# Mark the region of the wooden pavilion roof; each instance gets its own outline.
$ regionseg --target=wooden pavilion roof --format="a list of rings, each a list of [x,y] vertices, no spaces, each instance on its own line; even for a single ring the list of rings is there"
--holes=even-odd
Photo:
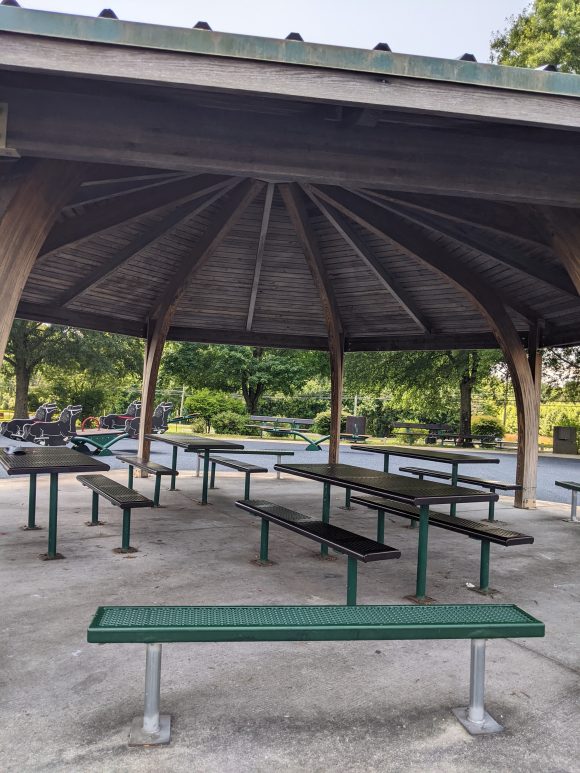
[[[334,317],[348,350],[496,347],[490,320],[480,311],[487,298],[502,302],[524,342],[531,325],[542,325],[544,345],[580,343],[580,76],[394,54],[387,50],[364,51],[215,33],[204,29],[187,30],[0,7],[0,202],[34,157],[76,166],[82,182],[53,227],[26,282],[17,313],[20,317],[142,336],[159,308],[174,302],[169,339],[326,349],[329,314]]]

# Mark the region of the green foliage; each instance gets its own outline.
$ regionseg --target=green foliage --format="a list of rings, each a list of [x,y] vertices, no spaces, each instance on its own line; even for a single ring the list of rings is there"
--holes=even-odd
[[[491,60],[496,63],[522,67],[538,67],[545,64],[554,64],[563,72],[580,73],[580,0],[535,0],[532,4],[518,16],[511,17],[508,21],[508,28],[502,32],[496,32],[491,42]]]
[[[378,398],[366,398],[360,402],[357,410],[358,415],[365,416],[367,420],[366,425],[366,433],[378,437],[387,437],[392,431],[394,422],[400,420],[400,414],[395,411],[386,401]]]
[[[502,423],[495,417],[491,416],[481,415],[474,418],[472,422],[472,433],[476,435],[488,435],[494,438],[503,438],[504,432]]]
[[[213,424],[214,417],[218,414],[226,412],[241,415],[246,415],[245,407],[243,401],[226,393],[207,388],[198,390],[185,399],[184,409],[186,413],[198,413],[204,419],[207,432]]]
[[[575,427],[580,431],[580,407],[571,405],[567,406],[564,404],[556,404],[552,405],[548,404],[541,407],[540,416],[540,435],[552,436],[554,426],[570,426]]]
[[[315,422],[313,426],[315,431],[323,435],[330,434],[330,424],[331,414],[330,410],[319,412],[315,417]],[[341,419],[341,431],[344,431],[346,427],[346,420],[347,414],[342,412]]]
[[[273,397],[267,396],[262,398],[260,402],[260,414],[272,416],[306,418],[312,418],[318,413],[328,408],[329,400],[318,396],[301,393],[293,397]]]
[[[242,414],[232,411],[223,411],[215,415],[212,420],[212,424],[214,431],[218,434],[234,434],[241,435],[246,434],[247,427],[246,426],[249,420],[249,414]]]

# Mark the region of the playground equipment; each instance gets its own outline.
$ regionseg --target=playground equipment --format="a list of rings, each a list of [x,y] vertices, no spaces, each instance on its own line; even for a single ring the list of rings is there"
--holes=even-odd
[[[81,452],[94,455],[105,456],[109,456],[113,455],[110,447],[129,436],[125,431],[121,430],[89,429],[83,431],[82,429],[69,439],[75,449]]]
[[[161,402],[155,409],[153,414],[152,429],[152,433],[157,434],[162,434],[167,431],[169,422],[169,415],[173,407],[173,403],[169,402]],[[126,421],[125,430],[129,438],[138,438],[140,422],[139,416]]]
[[[0,434],[9,438],[19,440],[23,440],[23,430],[26,425],[37,422],[49,422],[57,408],[56,403],[44,403],[38,407],[33,417],[29,417],[25,419],[14,419],[0,423]]]
[[[39,445],[50,446],[64,446],[76,433],[76,421],[82,410],[82,405],[69,405],[62,411],[58,420],[53,422],[47,422],[43,421],[35,422],[31,422],[24,425],[22,435],[22,440],[33,442]]]
[[[99,417],[99,428],[101,429],[124,430],[127,422],[140,416],[141,406],[141,400],[137,399],[130,403],[124,415],[110,414]]]

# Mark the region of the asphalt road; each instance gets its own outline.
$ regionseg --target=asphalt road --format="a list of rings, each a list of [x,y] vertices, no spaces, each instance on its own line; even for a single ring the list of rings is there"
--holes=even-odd
[[[570,492],[553,485],[556,480],[580,481],[580,455],[576,458],[563,458],[546,455],[539,458],[537,499],[547,501],[565,503],[570,501]],[[275,456],[260,455],[260,449],[272,450],[277,448],[294,451],[295,456],[282,458],[289,463],[307,463],[324,462],[327,458],[327,443],[320,452],[305,451],[305,442],[273,441],[250,439],[242,441],[246,448],[256,448],[256,455],[242,455],[242,459],[272,469],[277,460]],[[499,464],[477,464],[461,466],[461,472],[480,477],[486,476],[503,481],[515,481],[516,454],[493,451],[484,451],[483,455],[499,458]],[[347,444],[341,447],[341,462],[374,469],[382,469],[383,459],[381,455],[351,450]],[[442,466],[431,462],[420,462],[409,459],[391,457],[390,471],[396,472],[400,466],[419,466],[450,470],[449,465]],[[171,466],[171,446],[158,441],[152,445],[152,458],[159,463]],[[113,452],[119,454],[136,453],[136,441],[124,439],[112,448]],[[178,459],[178,469],[185,470],[195,468],[195,455],[180,452]],[[126,465],[112,457],[102,458],[113,468],[121,468]],[[0,446],[18,445],[4,437],[0,437]],[[5,472],[0,469],[0,477],[7,477]]]

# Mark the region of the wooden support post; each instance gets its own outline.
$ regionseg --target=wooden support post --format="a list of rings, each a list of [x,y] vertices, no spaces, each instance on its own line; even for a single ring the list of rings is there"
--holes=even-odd
[[[150,441],[146,439],[145,435],[151,432],[158,372],[165,342],[173,314],[173,306],[165,311],[164,315],[159,319],[149,321],[146,341],[145,345],[141,410],[139,427],[138,448],[138,456],[148,462],[150,455]],[[138,477],[148,477],[147,470],[137,470]]]
[[[80,184],[85,169],[84,165],[54,161],[20,162],[15,163],[27,165],[27,170],[12,194],[9,201],[0,217],[0,364],[2,361],[15,314],[22,292],[40,250],[58,215]]]
[[[343,336],[339,336],[337,341],[335,338],[329,339],[330,374],[331,376],[331,402],[330,409],[331,413],[330,424],[329,456],[328,460],[330,464],[336,464],[339,460],[340,441],[342,406],[343,388],[344,344]]]
[[[542,364],[540,344],[542,326],[537,324],[530,327],[528,346],[528,363],[534,387],[532,398],[527,400],[523,400],[523,390],[516,388],[516,399],[518,423],[518,444],[516,474],[516,483],[522,486],[522,490],[516,492],[514,502],[515,507],[527,509],[535,508],[536,504],[537,471],[538,463],[538,447],[539,413],[541,393],[541,368]],[[512,378],[519,379],[518,375],[512,373]]]

